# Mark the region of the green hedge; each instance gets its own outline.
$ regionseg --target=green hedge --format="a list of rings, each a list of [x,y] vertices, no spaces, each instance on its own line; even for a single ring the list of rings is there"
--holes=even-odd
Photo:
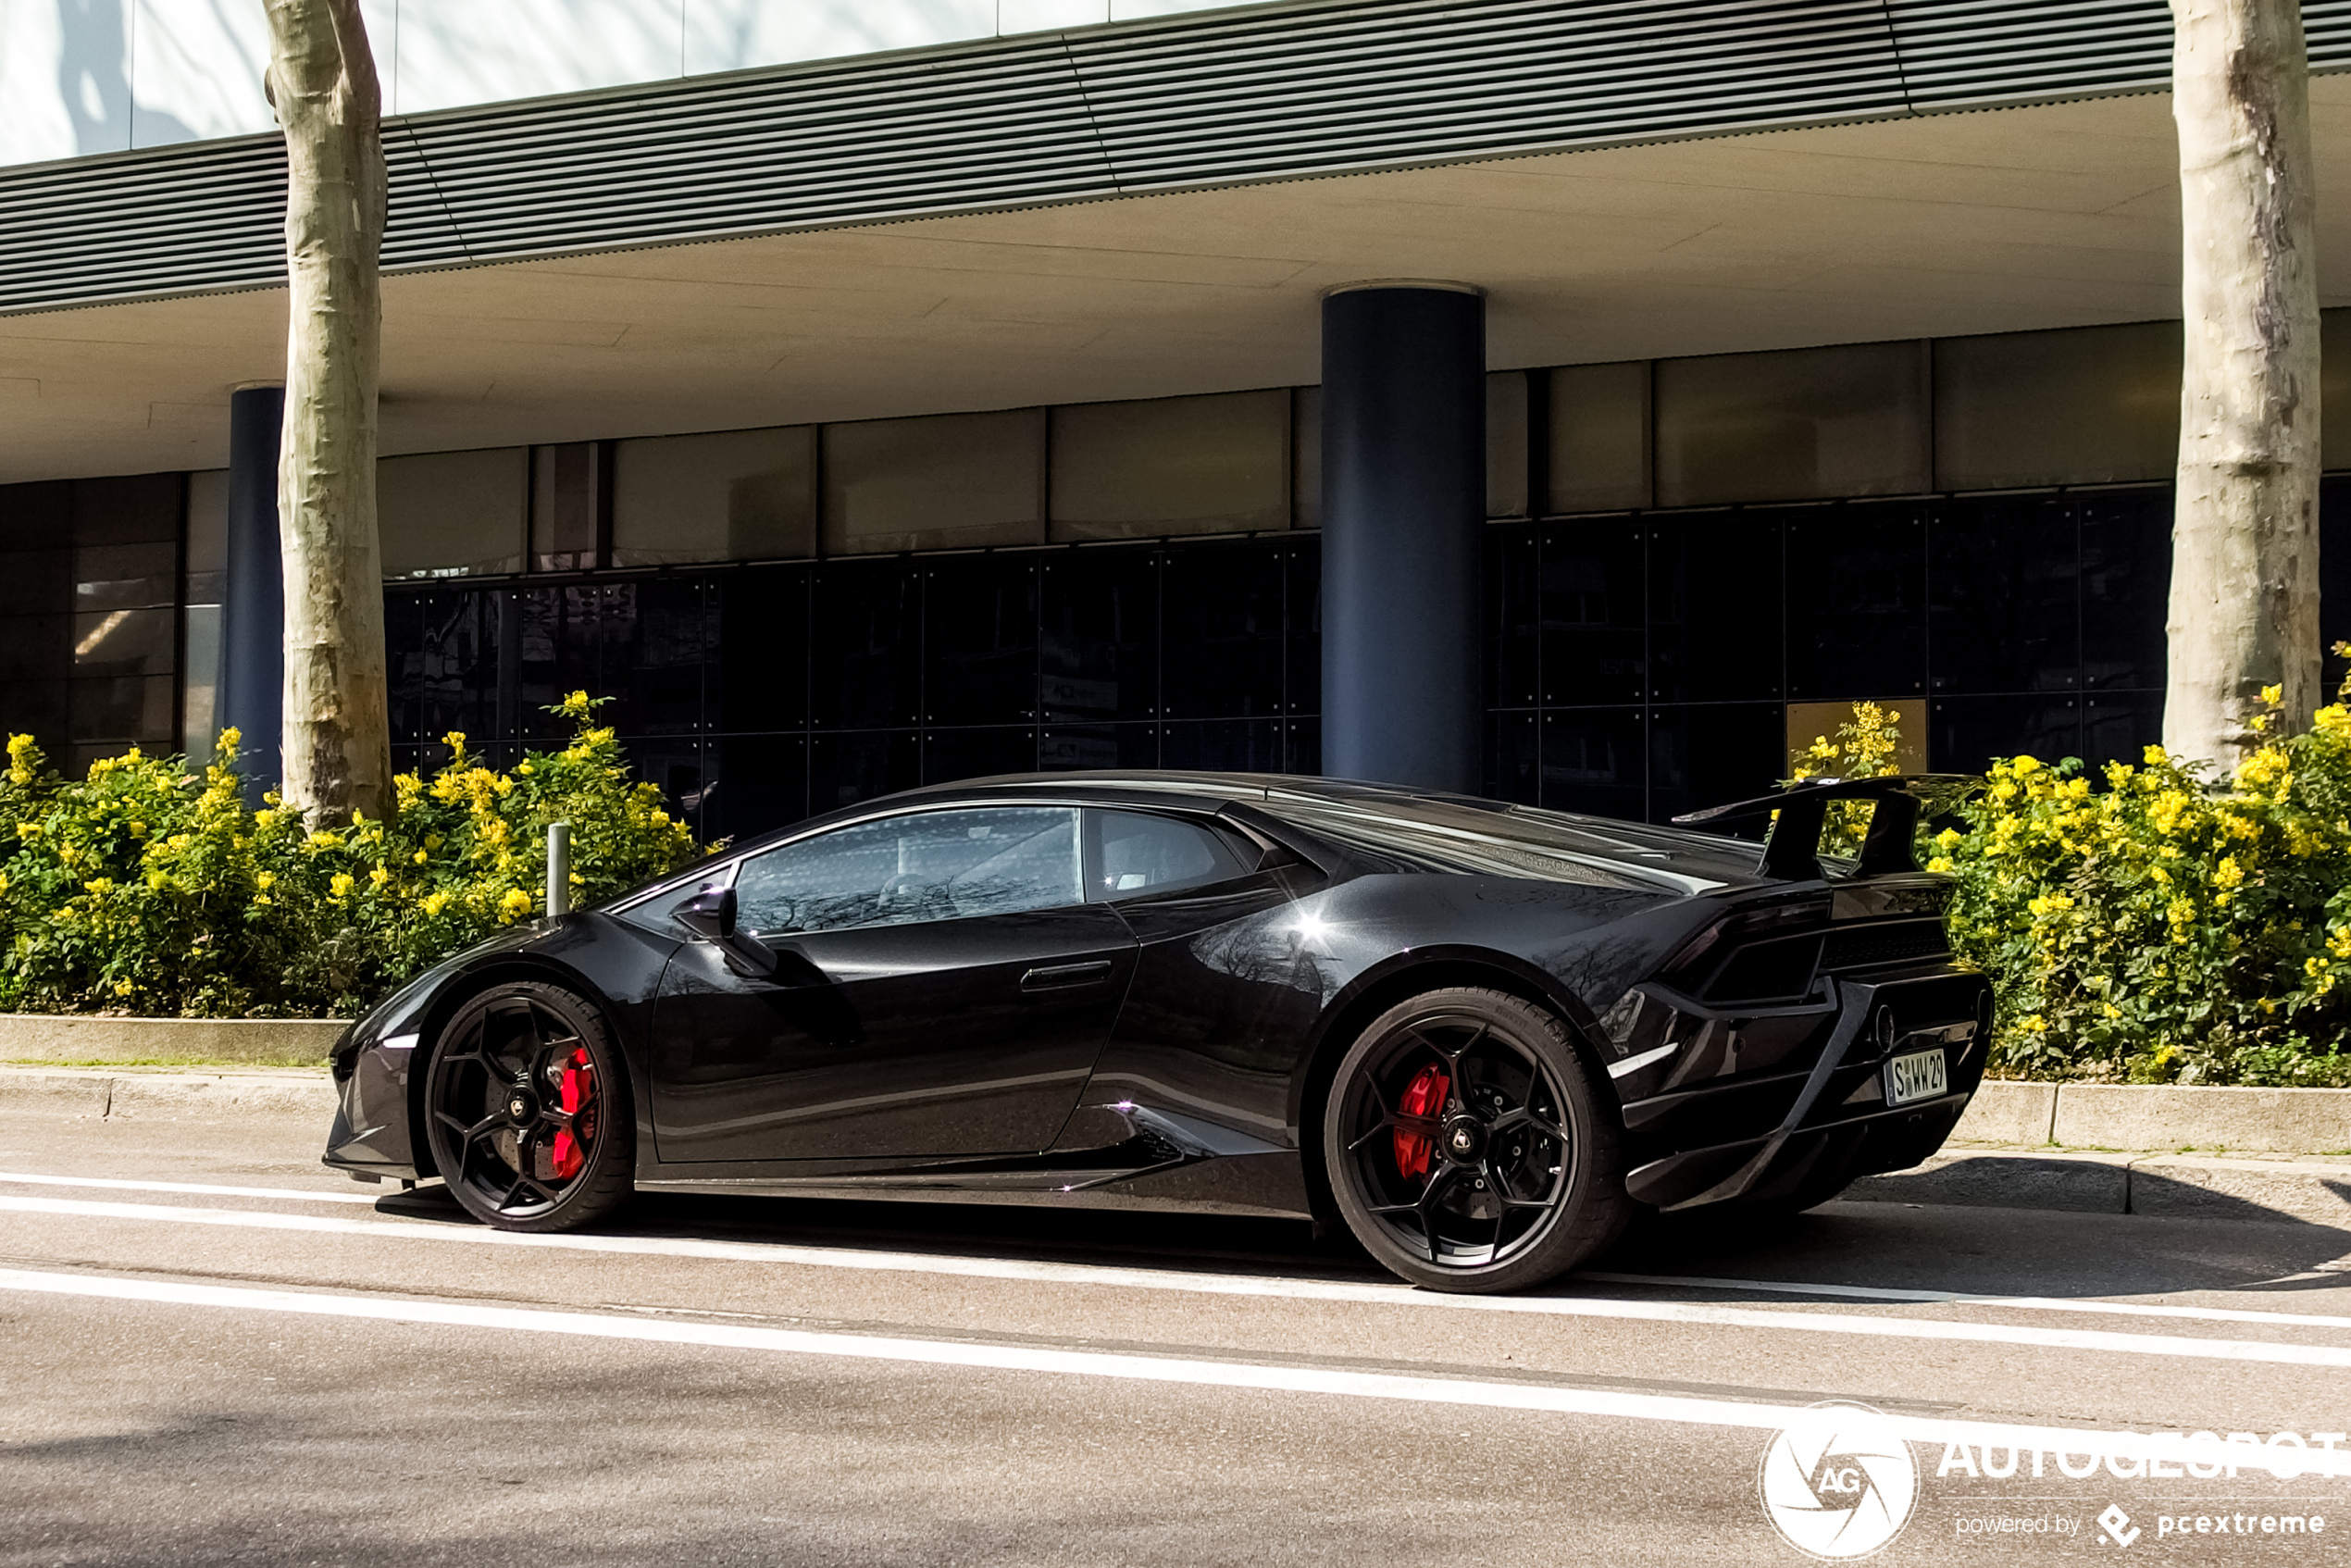
[[[564,750],[528,755],[508,773],[487,768],[466,752],[464,734],[447,736],[454,758],[433,776],[399,775],[391,815],[335,831],[311,831],[272,794],[257,811],[244,802],[234,730],[222,735],[217,762],[198,773],[180,758],[130,754],[93,762],[84,780],[61,778],[28,736],[11,737],[0,786],[0,841],[15,845],[0,867],[0,1009],[47,1013],[106,1012],[169,1016],[329,1016],[354,1014],[432,963],[543,908],[545,827],[570,824],[575,902],[591,902],[690,861],[698,852],[688,828],[665,810],[655,786],[628,782],[627,760],[611,729],[593,723],[594,702],[577,692],[553,709],[576,729]]]

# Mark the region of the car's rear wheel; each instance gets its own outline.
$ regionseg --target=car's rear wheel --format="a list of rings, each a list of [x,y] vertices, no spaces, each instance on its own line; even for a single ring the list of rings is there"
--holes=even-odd
[[[1610,1244],[1629,1218],[1632,1206],[1623,1192],[1619,1134],[1593,1093],[1590,1080],[1561,1019],[1523,999],[1495,990],[1465,988],[1432,991],[1392,1008],[1367,1027],[1337,1066],[1325,1117],[1324,1151],[1335,1201],[1356,1238],[1381,1263],[1413,1283],[1451,1291],[1489,1292],[1525,1288],[1550,1279]]]
[[[525,981],[502,984],[469,1002],[443,1030],[429,1066],[425,1090],[429,1147],[454,1196],[474,1216],[501,1229],[557,1232],[589,1223],[616,1210],[632,1193],[634,1129],[626,1073],[600,1012],[585,999],[555,985]]]

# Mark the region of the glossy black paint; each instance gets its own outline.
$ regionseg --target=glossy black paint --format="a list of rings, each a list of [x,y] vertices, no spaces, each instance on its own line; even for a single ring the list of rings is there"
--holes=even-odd
[[[1913,872],[1772,876],[1749,842],[1346,783],[1245,775],[1126,774],[1014,777],[927,789],[846,809],[742,846],[603,908],[517,928],[442,964],[358,1023],[334,1055],[342,1099],[326,1159],[358,1175],[429,1176],[412,1134],[426,1055],[459,1005],[504,978],[566,984],[604,1011],[627,1064],[637,1113],[640,1186],[1126,1206],[1308,1216],[1324,1209],[1314,1148],[1331,1067],[1374,1015],[1415,992],[1464,983],[1507,989],[1555,1011],[1569,1026],[1626,1129],[1634,1195],[1662,1207],[1786,1195],[1823,1177],[1914,1164],[1947,1136],[1984,1070],[1985,982],[1955,968],[1942,934],[1943,878]],[[1208,885],[1035,911],[754,937],[732,932],[722,891],[745,856],[849,825],[918,810],[1051,804],[1153,812],[1212,828],[1250,869]],[[1887,1057],[1934,1048],[1947,1052],[1951,1092],[1929,1103],[1892,1108],[1883,1099]],[[1474,847],[1451,870],[1382,838],[1380,825],[1418,813]],[[745,943],[774,964],[743,963]]]

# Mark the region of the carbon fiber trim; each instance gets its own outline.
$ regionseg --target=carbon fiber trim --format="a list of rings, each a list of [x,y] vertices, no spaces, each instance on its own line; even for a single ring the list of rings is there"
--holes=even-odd
[[[1325,174],[2161,89],[2168,80],[2171,28],[2166,0],[1392,0],[1267,7],[713,77],[408,118],[386,123],[392,203],[383,263],[394,272]],[[282,151],[274,136],[252,136],[0,171],[0,314],[269,285],[281,281]],[[2304,0],[2314,68],[2351,69],[2351,0]]]

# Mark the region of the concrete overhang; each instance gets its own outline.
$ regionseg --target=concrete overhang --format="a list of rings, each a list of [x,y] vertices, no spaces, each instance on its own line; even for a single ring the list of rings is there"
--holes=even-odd
[[[2176,153],[2168,96],[2146,94],[1315,178],[397,275],[385,280],[382,450],[400,453],[1228,390],[1319,380],[1318,295],[1355,279],[1418,276],[1468,279],[1489,291],[1489,361],[1497,368],[2175,317],[2179,310]],[[269,288],[0,317],[0,481],[222,466],[231,388],[282,374],[285,296]],[[2351,304],[2351,79],[2313,78],[2324,304]]]

